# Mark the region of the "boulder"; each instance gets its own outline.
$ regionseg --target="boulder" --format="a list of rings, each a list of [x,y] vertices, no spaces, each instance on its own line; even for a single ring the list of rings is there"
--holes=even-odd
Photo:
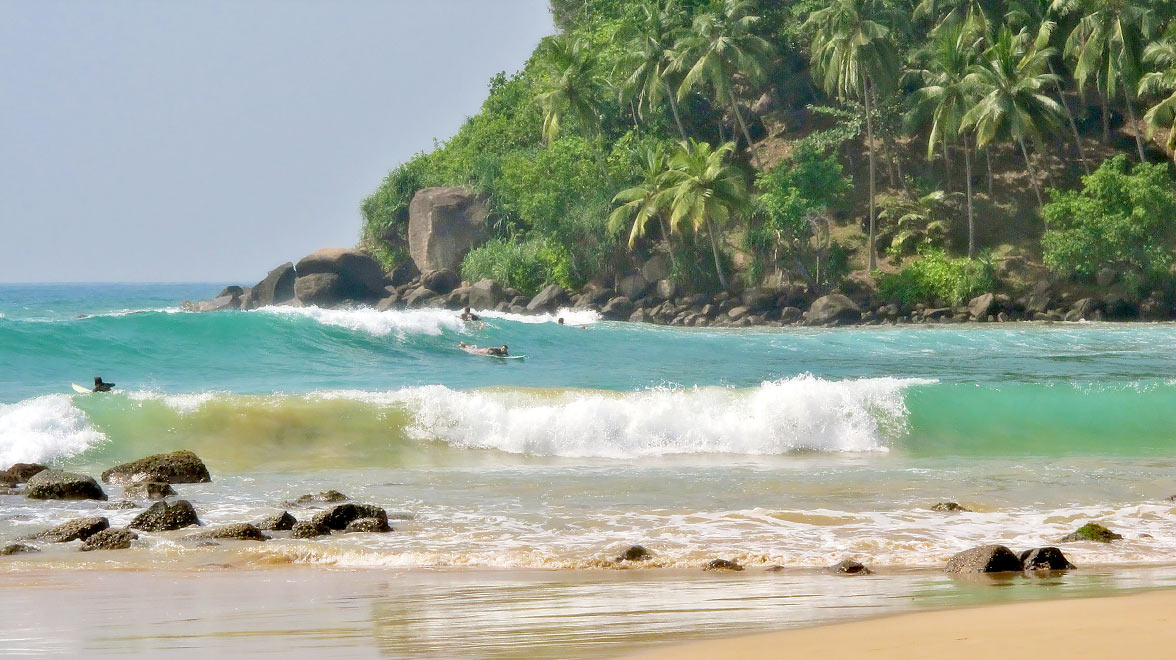
[[[1135,298],[1119,291],[1111,291],[1106,294],[1103,299],[1103,308],[1108,318],[1115,320],[1135,319],[1138,315],[1138,306]]]
[[[850,576],[869,575],[873,573],[870,569],[858,561],[853,559],[847,558],[827,568],[826,571],[832,574]]]
[[[741,305],[730,309],[727,313],[728,317],[733,321],[737,321],[747,316],[751,310],[747,307]]]
[[[169,483],[153,481],[143,481],[145,482],[132,483],[124,488],[124,496],[129,497],[136,497],[151,500],[162,500],[170,496],[176,495],[176,492]]]
[[[631,315],[634,308],[632,301],[628,298],[622,296],[610,299],[601,311],[601,315],[606,319],[611,320],[627,320]]]
[[[668,278],[671,272],[672,266],[672,262],[668,256],[664,255],[655,255],[645,262],[641,269],[641,274],[647,282],[657,282]],[[664,296],[667,298],[671,296]]]
[[[29,545],[18,543],[13,543],[0,548],[0,556],[4,556],[29,553],[35,553],[40,551],[36,548]]]
[[[1090,297],[1085,297],[1075,302],[1068,313],[1066,313],[1064,320],[1072,322],[1091,318],[1098,307],[1097,301]]]
[[[624,276],[618,275],[615,284],[615,289],[618,295],[632,300],[636,300],[644,296],[649,287],[650,283],[640,272],[635,272]]]
[[[394,294],[381,299],[376,306],[376,311],[384,312],[396,309],[399,305],[400,301],[399,296]]]
[[[297,277],[295,281],[295,295],[299,303],[309,306],[331,307],[336,305],[343,300],[344,296],[340,275],[332,273],[316,273]]]
[[[638,323],[649,323],[653,322],[653,318],[649,310],[642,308],[638,308],[633,311],[628,320],[629,322]]]
[[[723,559],[714,559],[706,563],[703,568],[704,571],[718,571],[722,570],[741,571],[745,569],[735,561]]]
[[[1071,570],[1076,568],[1065,556],[1059,548],[1053,547],[1044,547],[1023,551],[1020,555],[1023,570]]]
[[[262,519],[256,523],[256,527],[265,531],[287,531],[292,529],[298,521],[288,512],[284,511],[282,513]]]
[[[180,529],[188,526],[201,524],[191,503],[185,500],[180,500],[170,505],[164,502],[157,502],[134,518],[127,528],[129,528],[152,532]]]
[[[299,521],[291,527],[291,537],[299,539],[311,538],[330,534],[331,530],[312,521]]]
[[[852,300],[841,294],[830,294],[819,298],[812,303],[806,317],[807,324],[819,326],[855,323],[861,320],[861,310]]]
[[[415,194],[409,206],[408,241],[412,259],[421,272],[439,269],[458,270],[462,260],[471,249],[487,239],[486,221],[489,211],[486,201],[469,189],[461,187],[425,188]]]
[[[416,266],[414,262],[409,259],[396,266],[388,275],[388,279],[393,287],[400,287],[410,283],[420,275],[420,271]]]
[[[101,531],[109,528],[109,520],[104,517],[87,517],[72,520],[45,531],[39,533],[29,538],[39,539],[51,542],[67,542],[80,539],[84,540]]]
[[[424,271],[421,276],[421,285],[429,290],[442,295],[449,293],[461,285],[461,279],[454,271],[446,269]]]
[[[1118,273],[1113,269],[1109,267],[1102,267],[1096,273],[1096,283],[1099,288],[1105,288],[1113,284],[1118,277]]]
[[[761,312],[775,307],[778,296],[775,291],[761,287],[757,287],[746,290],[741,297],[742,304],[754,312]]]
[[[645,561],[652,558],[653,554],[646,548],[640,545],[632,545],[627,548],[617,557],[615,561]]]
[[[437,297],[436,293],[422,286],[420,286],[410,291],[404,298],[404,302],[407,307],[417,307],[422,306],[427,302]]]
[[[338,276],[339,294],[345,298],[361,300],[378,298],[384,295],[384,273],[379,263],[369,255],[354,249],[326,248],[317,251],[301,259],[295,267],[298,277],[295,283],[295,293],[299,300],[306,301],[298,293],[298,280],[311,275],[320,274],[333,274]]]
[[[126,549],[131,546],[132,541],[138,539],[138,535],[132,531],[125,529],[106,529],[91,536],[85,540],[81,548],[82,551],[108,550]]]
[[[804,315],[803,311],[796,307],[789,307],[782,308],[780,321],[783,323],[795,323],[800,321],[803,319]]]
[[[393,531],[386,519],[382,520],[378,518],[370,517],[358,518],[349,522],[343,530],[344,533],[384,533]]]
[[[259,282],[255,285],[242,297],[241,309],[250,309],[286,303],[294,299],[295,295],[294,289],[296,274],[294,267],[290,261],[273,269]]]
[[[103,510],[126,510],[138,508],[138,506],[135,502],[127,500],[123,500],[118,502],[100,504],[98,507]]]
[[[955,502],[939,502],[931,507],[931,510],[939,512],[970,512],[970,510]]]
[[[96,500],[106,500],[107,496],[95,479],[86,475],[71,473],[53,469],[48,469],[38,473],[28,480],[25,494],[29,499]]]
[[[1123,536],[1110,530],[1098,523],[1087,523],[1072,533],[1059,540],[1059,542],[1064,543],[1087,541],[1106,543],[1116,540],[1122,540]]]
[[[974,320],[985,320],[989,314],[993,312],[995,301],[995,296],[991,293],[985,293],[971,299],[968,304],[968,310],[970,317]]]
[[[665,300],[671,300],[677,293],[677,285],[673,282],[667,279],[661,279],[656,281],[655,286],[655,292],[658,298]]]
[[[202,312],[208,312],[230,310],[237,309],[240,304],[240,299],[229,296],[223,296],[217,298],[201,301],[195,305],[195,311]]]
[[[19,483],[27,482],[31,477],[49,468],[44,465],[32,463],[16,463],[11,466],[0,475],[7,475],[12,477]]]
[[[527,312],[553,311],[561,306],[566,305],[569,301],[569,297],[566,291],[560,285],[552,284],[546,287],[542,290],[527,303],[526,308]]]
[[[974,548],[958,553],[950,558],[945,568],[945,572],[955,574],[973,574],[1021,571],[1021,559],[1004,545],[988,545]]]
[[[108,469],[101,476],[103,482],[114,483],[160,482],[171,484],[202,483],[211,481],[207,467],[195,453],[185,450],[153,455]]]
[[[368,505],[348,503],[335,506],[327,510],[320,512],[313,517],[312,522],[318,527],[336,530],[344,530],[351,521],[361,518],[374,518],[387,525],[387,514],[385,510],[379,507]]]
[[[246,292],[240,285],[229,285],[222,289],[220,293],[217,294],[217,297],[240,297]]]
[[[315,494],[309,494],[303,495],[294,500],[293,504],[301,506],[305,506],[323,503],[338,503],[347,501],[349,499],[346,495],[336,490],[333,489]]]
[[[271,538],[264,534],[254,525],[247,523],[234,523],[217,527],[184,536],[184,540],[232,540],[265,541]]]
[[[493,309],[495,305],[503,299],[504,293],[503,289],[496,281],[486,278],[472,284],[469,293],[469,306],[474,309],[479,310]]]

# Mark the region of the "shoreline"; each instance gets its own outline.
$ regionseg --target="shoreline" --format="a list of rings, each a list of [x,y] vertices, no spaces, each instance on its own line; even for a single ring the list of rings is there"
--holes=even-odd
[[[1099,657],[1112,654],[1135,658],[1158,657],[1158,650],[1176,645],[1176,629],[1170,625],[1176,605],[1176,588],[1168,587],[1129,595],[1061,598],[1037,602],[1025,602],[886,615],[848,623],[834,623],[815,627],[680,644],[619,656],[620,660],[715,660],[725,658],[756,660],[782,657],[781,649],[788,649],[788,657],[806,657],[891,660],[935,659],[980,660],[995,657],[1021,658],[1050,657]]]

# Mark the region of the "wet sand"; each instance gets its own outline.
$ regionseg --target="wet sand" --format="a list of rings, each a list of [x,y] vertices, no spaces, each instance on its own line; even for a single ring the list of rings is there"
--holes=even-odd
[[[1072,599],[908,614],[852,623],[672,646],[628,656],[625,660],[765,660],[781,658],[799,658],[897,660],[959,660],[1081,658],[1172,658],[1176,644],[1176,589],[1120,597]]]

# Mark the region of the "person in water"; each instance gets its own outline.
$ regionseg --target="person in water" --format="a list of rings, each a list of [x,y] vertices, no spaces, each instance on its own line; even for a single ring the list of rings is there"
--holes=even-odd
[[[494,347],[480,348],[475,345],[468,345],[463,342],[458,344],[460,348],[468,350],[473,353],[484,355],[500,357],[507,357],[509,356],[507,344],[500,347]]]
[[[481,321],[480,317],[472,312],[470,307],[466,306],[464,309],[460,317],[462,321],[466,322]]]
[[[116,383],[105,383],[101,377],[94,377],[94,383],[93,392],[110,392],[114,387]]]

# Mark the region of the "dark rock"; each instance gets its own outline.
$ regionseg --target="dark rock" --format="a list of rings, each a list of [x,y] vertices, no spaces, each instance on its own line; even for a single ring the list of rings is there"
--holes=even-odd
[[[45,540],[51,542],[67,542],[80,539],[84,540],[101,531],[109,528],[109,522],[107,518],[101,517],[88,517],[69,521],[53,528],[39,533],[29,538]]]
[[[376,306],[376,311],[384,312],[396,309],[399,305],[400,300],[397,295],[392,295],[381,299]]]
[[[83,551],[128,549],[133,541],[138,539],[138,535],[132,531],[125,529],[106,529],[91,536],[85,540],[81,548]]]
[[[656,280],[655,287],[655,292],[658,298],[669,300],[677,294],[677,285],[673,282],[667,279]]]
[[[1096,283],[1099,288],[1105,288],[1114,283],[1118,276],[1118,274],[1114,269],[1107,267],[1103,267],[1098,270],[1096,274]]]
[[[1026,312],[1029,314],[1040,313],[1044,313],[1053,306],[1053,302],[1048,294],[1032,294],[1028,299],[1026,305]]]
[[[861,320],[861,310],[852,300],[841,294],[830,294],[817,299],[812,304],[808,310],[806,320],[808,325],[815,325],[819,326],[841,324],[855,323]]]
[[[255,285],[242,297],[241,309],[250,309],[286,303],[292,300],[295,295],[294,289],[296,274],[293,264],[288,262],[273,269],[259,282]]]
[[[195,453],[185,450],[153,455],[128,463],[116,466],[103,472],[101,476],[104,483],[115,483],[159,482],[171,484],[199,483],[210,482],[211,478],[206,466]]]
[[[777,565],[773,565],[766,568],[765,571],[774,573],[778,572],[782,572],[786,570],[785,566]]]
[[[722,570],[741,571],[745,569],[735,561],[723,559],[714,559],[705,564],[703,568],[704,571],[718,571]]]
[[[81,500],[87,499],[106,500],[107,496],[99,485],[93,478],[86,475],[64,472],[59,470],[49,469],[37,473],[28,480],[25,495],[31,499],[48,499]]]
[[[834,574],[851,576],[864,575],[869,575],[873,572],[864,565],[856,560],[847,558],[827,568],[827,572]]]
[[[748,315],[750,311],[746,306],[738,306],[728,310],[727,314],[732,321],[736,321]]]
[[[172,488],[170,484],[164,482],[146,481],[131,484],[125,487],[123,496],[144,498],[150,500],[161,500],[171,496],[176,495],[176,491]]]
[[[750,108],[753,113],[757,115],[763,115],[770,111],[776,101],[775,97],[771,90],[763,93],[755,103]]]
[[[754,312],[761,312],[776,306],[776,302],[778,298],[777,291],[761,287],[757,287],[746,290],[741,297],[742,304]]]
[[[641,308],[637,308],[630,316],[628,321],[638,323],[649,323],[653,321],[653,318],[648,310]]]
[[[1103,301],[1103,308],[1107,317],[1114,320],[1119,320],[1132,319],[1138,317],[1138,308],[1136,300],[1122,292],[1116,291],[1111,291],[1104,296]]]
[[[655,282],[666,279],[670,276],[672,268],[672,260],[666,255],[659,254],[652,257],[643,264],[640,273],[647,282]]]
[[[504,297],[504,292],[501,286],[496,282],[488,278],[484,278],[470,286],[469,301],[469,306],[474,309],[483,310],[491,309]]]
[[[320,512],[313,517],[312,522],[317,526],[337,530],[344,530],[350,522],[359,518],[374,518],[387,524],[387,515],[385,510],[377,506],[348,503],[335,506],[327,510]]]
[[[265,531],[287,531],[292,529],[298,521],[288,512],[284,511],[282,513],[262,519],[255,524],[258,528]]]
[[[384,276],[383,269],[373,257],[357,250],[338,248],[326,248],[317,251],[301,259],[295,267],[298,276],[295,282],[295,295],[300,300],[307,302],[300,293],[298,281],[308,276],[332,274],[338,277],[338,293],[345,298],[359,300],[380,298],[384,293]]]
[[[1111,541],[1124,539],[1122,535],[1111,531],[1105,527],[1097,523],[1087,523],[1072,533],[1059,540],[1059,542],[1064,543],[1083,541],[1090,541],[1106,543],[1110,543]]]
[[[971,511],[955,502],[939,502],[931,507],[931,510],[939,512],[969,512]]]
[[[971,299],[968,304],[968,313],[973,320],[985,320],[989,314],[993,312],[995,303],[995,296],[991,293],[985,293]]]
[[[421,273],[413,261],[409,259],[396,266],[388,275],[388,280],[392,286],[397,288],[406,285],[416,279]]]
[[[0,548],[0,556],[4,556],[28,553],[34,553],[41,552],[36,548],[29,545],[18,543],[13,543]]]
[[[1093,315],[1097,308],[1097,303],[1093,298],[1088,297],[1077,300],[1063,319],[1067,321],[1077,321],[1085,319],[1090,319]]]
[[[240,302],[240,298],[225,296],[202,301],[195,304],[194,311],[201,312],[209,312],[238,309]]]
[[[118,502],[100,504],[98,508],[105,510],[127,510],[137,508],[138,506],[135,502],[127,500],[123,500]]]
[[[958,553],[950,558],[945,568],[945,572],[955,574],[972,574],[1020,571],[1022,565],[1019,557],[1006,547],[1002,545],[988,545],[974,548]]]
[[[425,188],[415,194],[409,206],[408,241],[412,259],[422,272],[439,269],[458,270],[462,260],[471,249],[487,239],[486,221],[489,211],[486,201],[469,189],[460,187],[445,188]]]
[[[550,284],[542,290],[527,303],[526,310],[530,312],[548,311],[552,311],[569,302],[569,297],[566,291],[560,286],[555,284]]]
[[[315,273],[298,277],[295,282],[295,296],[300,303],[308,306],[331,307],[336,305],[343,300],[344,295],[340,276],[334,273]]]
[[[653,554],[647,549],[640,545],[632,545],[625,549],[616,559],[616,561],[645,561],[652,558]]]
[[[223,289],[218,293],[217,297],[240,297],[246,292],[241,286],[235,285],[229,285]]]
[[[15,488],[20,483],[16,476],[10,475],[6,473],[0,473],[0,488],[11,489]]]
[[[32,463],[15,463],[2,473],[15,478],[17,482],[22,483],[26,482],[32,477],[38,473],[50,468],[44,465]]]
[[[446,269],[424,271],[421,276],[421,285],[429,290],[442,295],[449,293],[461,285],[461,278],[453,271]]]
[[[632,300],[636,300],[644,296],[649,287],[649,282],[639,271],[622,276],[618,275],[615,282],[615,289],[618,295]]]
[[[784,323],[795,323],[803,319],[803,311],[796,307],[789,307],[791,306],[782,308],[780,321]]]
[[[386,519],[382,520],[371,517],[358,518],[349,522],[343,530],[344,533],[383,533],[393,531]]]
[[[300,539],[309,538],[330,534],[331,530],[312,521],[298,521],[291,529],[292,537]]]
[[[188,526],[201,524],[191,503],[185,500],[180,500],[170,505],[162,501],[157,502],[134,518],[127,528],[129,528],[152,532],[180,529]]]
[[[1044,547],[1024,551],[1020,554],[1023,570],[1070,570],[1076,568],[1065,556],[1059,548],[1053,547]]]
[[[420,286],[409,292],[405,297],[404,302],[407,307],[417,307],[422,306],[427,302],[437,297],[436,293],[422,286]]]
[[[348,500],[349,498],[341,492],[333,489],[315,494],[302,495],[294,501],[294,505],[306,506],[321,503],[340,503]]]
[[[254,525],[247,523],[234,523],[213,528],[185,536],[185,540],[208,540],[212,539],[225,540],[265,541],[271,538],[264,534]]]
[[[632,301],[628,298],[622,296],[611,299],[601,311],[601,315],[606,319],[611,320],[627,320],[632,314],[634,307]]]

